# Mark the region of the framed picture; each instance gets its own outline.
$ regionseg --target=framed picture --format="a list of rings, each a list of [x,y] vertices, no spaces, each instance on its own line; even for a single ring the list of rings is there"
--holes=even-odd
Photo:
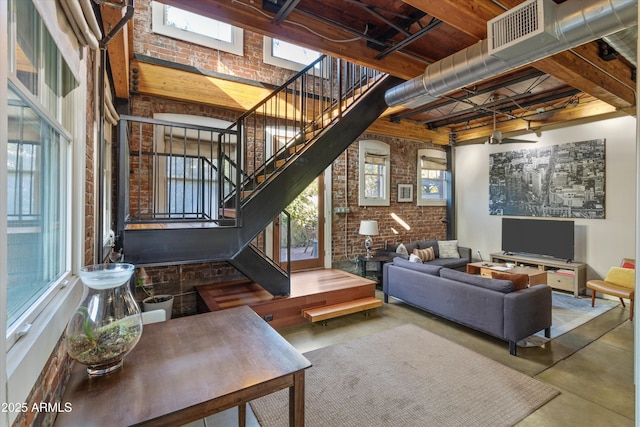
[[[397,201],[400,202],[412,202],[413,200],[413,185],[411,184],[398,184],[398,192]]]

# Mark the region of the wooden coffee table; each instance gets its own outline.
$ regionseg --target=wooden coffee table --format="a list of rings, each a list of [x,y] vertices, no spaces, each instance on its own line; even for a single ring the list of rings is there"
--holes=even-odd
[[[472,274],[478,274],[483,277],[492,278],[492,272],[499,271],[514,274],[527,274],[529,277],[528,285],[533,286],[539,284],[547,284],[547,276],[546,271],[534,268],[517,266],[510,268],[505,265],[507,264],[491,262],[476,262],[467,264],[467,273]]]

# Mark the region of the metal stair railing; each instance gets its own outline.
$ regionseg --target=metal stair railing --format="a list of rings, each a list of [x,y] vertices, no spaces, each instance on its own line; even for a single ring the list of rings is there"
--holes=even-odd
[[[269,177],[295,159],[297,153],[328,125],[342,117],[342,113],[354,102],[365,93],[367,88],[386,74],[369,68],[326,56],[321,56],[277,89],[265,99],[240,117],[230,129],[237,129],[240,135],[243,178],[242,185],[237,191],[238,201],[247,197],[267,183]]]
[[[122,115],[120,120],[121,166],[119,185],[120,203],[119,230],[131,223],[186,222],[202,221],[209,222],[218,222],[222,225],[236,225],[222,222],[224,212],[220,210],[218,193],[237,187],[239,181],[232,182],[237,177],[225,175],[224,168],[232,160],[229,156],[221,160],[218,154],[222,139],[237,140],[237,132],[233,130]]]

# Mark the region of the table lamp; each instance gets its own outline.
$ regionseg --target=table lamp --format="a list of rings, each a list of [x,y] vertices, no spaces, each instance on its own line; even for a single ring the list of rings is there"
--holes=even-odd
[[[359,233],[361,235],[366,235],[365,242],[366,254],[366,258],[372,258],[371,253],[371,249],[373,245],[373,241],[371,237],[373,235],[378,235],[378,225],[377,221],[371,220],[362,220],[360,224]]]

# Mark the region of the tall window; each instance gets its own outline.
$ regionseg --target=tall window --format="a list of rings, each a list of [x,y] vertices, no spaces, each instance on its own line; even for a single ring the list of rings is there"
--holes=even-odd
[[[263,36],[263,61],[268,64],[297,71],[301,70],[321,56],[320,52],[316,51],[274,38]]]
[[[447,173],[446,169],[447,161],[446,152],[440,150],[430,149],[418,150],[417,168],[418,174],[418,190],[417,205],[445,205],[447,194]]]
[[[74,89],[79,86],[31,1],[13,0],[9,5],[15,21],[10,23],[9,40],[10,52],[8,100],[7,181],[7,234],[8,272],[7,305],[9,346],[15,341],[14,330],[35,317],[51,296],[54,289],[69,271],[70,248],[68,242],[71,212],[70,173],[71,146],[74,117]]]
[[[390,152],[389,145],[382,142],[369,140],[364,140],[359,142],[359,205],[364,206],[390,206],[390,173],[389,169],[390,161]]]
[[[171,6],[154,1],[152,5],[152,28],[153,32],[204,46],[239,55],[243,55],[243,30],[237,27]]]

